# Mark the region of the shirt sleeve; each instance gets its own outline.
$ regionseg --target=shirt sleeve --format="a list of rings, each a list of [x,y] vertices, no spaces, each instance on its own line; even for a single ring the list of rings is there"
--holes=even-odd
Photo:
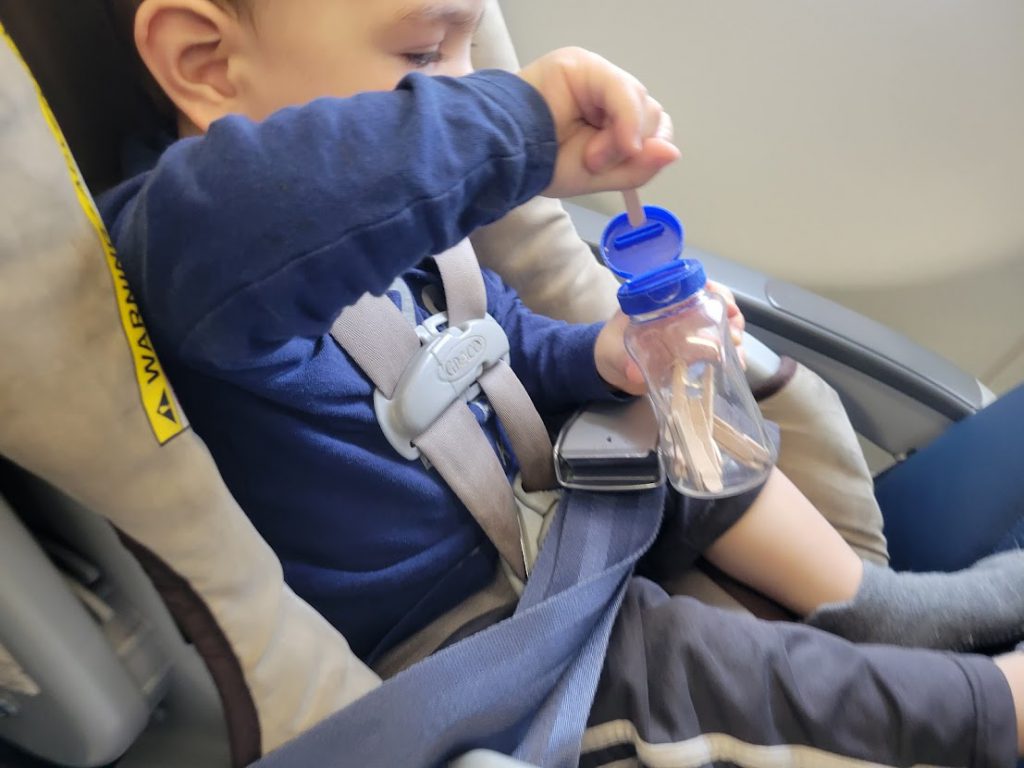
[[[211,363],[222,369],[249,364],[261,355],[269,359],[296,338],[314,345],[344,308],[366,292],[382,294],[397,275],[431,254],[442,252],[539,192],[550,182],[557,150],[551,115],[539,94],[518,77],[493,70],[457,79],[409,75],[394,91],[323,100],[280,111],[260,124],[235,115],[216,122],[203,137],[181,140],[170,147],[109,225],[119,252],[135,254],[124,262],[129,278],[163,342],[193,364]]]
[[[595,342],[603,324],[573,324],[534,313],[525,306],[514,291],[507,287],[495,273],[485,270],[484,279],[488,297],[488,310],[505,331],[510,343],[510,365],[523,384],[541,415],[548,417],[592,401],[616,399],[616,395],[598,373],[594,353]]]

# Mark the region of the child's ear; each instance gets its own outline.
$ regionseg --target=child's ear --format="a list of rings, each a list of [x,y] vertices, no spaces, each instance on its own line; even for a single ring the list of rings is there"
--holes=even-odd
[[[204,133],[211,122],[231,112],[238,93],[230,65],[240,40],[240,21],[208,0],[145,0],[140,6],[135,18],[134,32],[135,40],[141,58],[158,84],[182,114]]]

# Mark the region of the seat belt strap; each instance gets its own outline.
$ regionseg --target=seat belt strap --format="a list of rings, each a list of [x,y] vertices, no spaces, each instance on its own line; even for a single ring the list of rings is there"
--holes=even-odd
[[[331,335],[371,380],[378,390],[388,399],[392,398],[398,383],[410,360],[418,353],[421,346],[420,340],[405,318],[387,298],[364,294],[355,304],[346,308],[332,326]]]
[[[501,361],[485,371],[478,381],[487,396],[507,434],[514,453],[519,463],[524,491],[548,490],[556,486],[553,456],[553,447],[545,426],[524,387],[509,365]]]
[[[486,314],[487,303],[486,292],[481,271],[475,253],[469,240],[465,239],[457,245],[434,258],[444,289],[448,320],[451,325],[458,325],[472,319],[481,318]]]
[[[400,673],[297,738],[264,757],[253,768],[296,768],[336,765],[436,766],[472,748],[487,748],[514,755],[532,765],[573,766],[579,763],[580,746],[614,622],[634,564],[652,543],[660,527],[665,491],[660,488],[638,493],[597,494],[575,490],[566,494],[514,615],[441,650]]]
[[[513,491],[493,449],[466,403],[458,400],[414,442],[471,514],[519,579],[525,581],[527,577],[526,560],[519,514]]]

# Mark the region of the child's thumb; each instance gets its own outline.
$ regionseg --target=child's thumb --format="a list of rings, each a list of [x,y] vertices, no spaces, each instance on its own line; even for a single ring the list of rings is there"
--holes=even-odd
[[[626,379],[629,385],[626,391],[638,395],[646,392],[646,383],[639,367],[632,358],[627,358],[624,371]]]
[[[634,189],[642,186],[648,182],[661,170],[681,157],[680,150],[672,143],[660,138],[652,138],[645,141],[640,153],[611,167],[600,170],[591,169],[594,174],[594,185],[596,190]]]

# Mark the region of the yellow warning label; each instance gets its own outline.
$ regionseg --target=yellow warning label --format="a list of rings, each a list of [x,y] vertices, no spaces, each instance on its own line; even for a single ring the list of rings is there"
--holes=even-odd
[[[54,115],[34,78],[33,79],[43,115],[62,153],[78,202],[97,235],[104,251],[106,262],[112,278],[122,326],[130,347],[140,396],[146,414],[158,442],[164,444],[186,429],[188,425],[175,399],[166,376],[154,350],[126,276],[107,232]],[[0,23],[0,34],[23,65],[31,78],[31,73],[4,27]]]
[[[127,277],[104,228],[101,223],[97,231],[103,244],[107,262],[112,276],[123,328],[128,339],[135,365],[135,372],[142,401],[145,411],[158,441],[163,444],[181,432],[188,426],[174,398],[168,381],[151,342],[135,298],[129,286]]]

